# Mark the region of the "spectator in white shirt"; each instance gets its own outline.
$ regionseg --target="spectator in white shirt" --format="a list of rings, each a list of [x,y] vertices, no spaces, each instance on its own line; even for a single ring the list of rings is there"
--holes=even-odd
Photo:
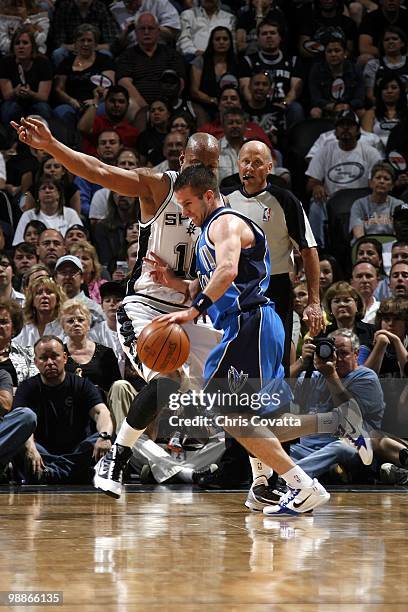
[[[182,12],[180,17],[181,25],[181,31],[180,36],[177,42],[177,48],[183,55],[187,61],[192,61],[197,55],[202,55],[207,46],[211,32],[216,26],[223,26],[229,29],[234,36],[236,20],[235,16],[221,9],[219,0],[201,0],[201,6],[186,10]]]
[[[354,265],[352,273],[351,286],[355,288],[360,293],[363,298],[365,307],[365,314],[362,321],[366,323],[374,323],[375,319],[376,313],[381,303],[375,299],[374,294],[376,288],[378,284],[378,269],[368,262],[361,262]]]

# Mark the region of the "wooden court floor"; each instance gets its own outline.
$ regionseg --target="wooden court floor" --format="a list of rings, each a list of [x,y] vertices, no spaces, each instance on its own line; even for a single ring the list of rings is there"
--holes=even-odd
[[[327,506],[317,509],[313,515],[297,518],[268,518],[248,512],[243,505],[245,492],[210,493],[193,491],[187,488],[154,487],[144,492],[129,492],[118,502],[96,492],[22,493],[17,490],[0,494],[1,522],[0,591],[63,591],[63,606],[15,607],[3,608],[19,610],[116,611],[120,612],[158,610],[173,612],[218,611],[346,611],[408,610],[408,490],[389,492],[336,492]]]

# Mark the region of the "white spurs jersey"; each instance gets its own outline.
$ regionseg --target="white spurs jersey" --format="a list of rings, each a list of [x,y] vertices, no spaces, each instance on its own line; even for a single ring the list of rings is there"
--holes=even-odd
[[[139,222],[139,247],[137,260],[129,282],[127,295],[142,294],[173,303],[183,303],[185,296],[175,290],[156,284],[150,274],[153,266],[143,261],[143,258],[153,252],[165,261],[173,269],[177,276],[184,278],[192,272],[195,243],[200,232],[199,228],[194,225],[190,219],[182,215],[181,208],[174,199],[174,183],[179,173],[172,171],[164,172],[170,178],[170,186],[167,196],[153,218],[146,223]]]

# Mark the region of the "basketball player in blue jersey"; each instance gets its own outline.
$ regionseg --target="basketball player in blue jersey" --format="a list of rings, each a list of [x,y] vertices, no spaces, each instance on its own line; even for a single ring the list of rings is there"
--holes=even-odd
[[[258,392],[267,383],[283,376],[282,362],[284,338],[283,325],[271,302],[265,295],[269,282],[269,251],[264,233],[254,222],[240,213],[224,206],[220,198],[216,177],[204,166],[189,167],[181,173],[175,183],[175,196],[185,214],[202,230],[196,249],[196,263],[201,291],[196,296],[189,309],[159,317],[160,322],[184,324],[207,312],[216,328],[223,329],[223,339],[210,353],[204,371],[205,392],[222,398],[222,393],[237,392],[238,400],[233,409],[234,417],[252,409],[239,405],[243,392]],[[231,417],[224,426],[247,450],[280,474],[288,484],[289,490],[276,505],[264,508],[264,514],[298,514],[307,512],[328,501],[330,495],[316,479],[311,479],[300,467],[296,466],[270,431],[260,427],[256,433],[236,425]],[[344,434],[358,433],[352,444],[356,445],[360,435],[364,435],[361,414],[348,412],[345,419],[340,409],[334,409],[333,428]],[[198,281],[176,281],[174,285],[182,291],[182,287]],[[293,431],[291,435],[297,438],[298,432]],[[304,426],[310,431],[310,422]]]

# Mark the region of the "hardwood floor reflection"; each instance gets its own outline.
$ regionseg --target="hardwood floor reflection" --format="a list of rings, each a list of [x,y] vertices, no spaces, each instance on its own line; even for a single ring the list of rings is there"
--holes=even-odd
[[[0,495],[2,519],[0,525],[2,545],[0,591],[64,591],[64,607],[51,609],[116,611],[157,609],[169,611],[222,610],[320,610],[324,611],[355,610],[406,610],[408,601],[407,552],[408,493],[335,493],[328,505],[318,509],[313,516],[279,519],[248,513],[243,505],[245,493],[196,493],[157,488],[153,493],[128,493],[118,502],[100,494],[9,493]]]

